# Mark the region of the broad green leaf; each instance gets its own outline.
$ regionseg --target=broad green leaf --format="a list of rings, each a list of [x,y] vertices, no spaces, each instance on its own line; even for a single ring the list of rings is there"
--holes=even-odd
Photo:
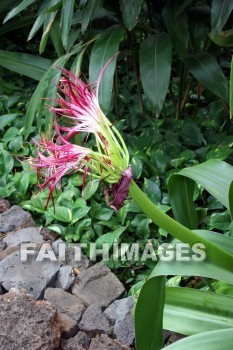
[[[89,71],[90,82],[96,82],[101,71],[105,65],[117,52],[121,41],[125,32],[123,27],[118,25],[114,25],[106,30],[99,36],[94,45],[91,52]],[[112,92],[113,80],[116,64],[116,56],[107,67],[103,75],[100,83],[99,92],[98,96],[100,105],[104,112],[107,113],[109,110],[112,96]]]
[[[150,279],[146,281],[142,288],[136,305],[135,314],[135,322],[136,350],[159,350],[163,345],[163,312],[165,296],[165,280],[163,276],[161,276],[156,278]]]
[[[72,23],[74,8],[75,1],[74,0],[70,0],[68,1],[63,1],[61,17],[61,24],[60,22],[62,37],[61,35],[63,45],[66,50],[67,48],[68,40],[70,33],[70,28]]]
[[[90,209],[89,207],[85,206],[81,207],[79,207],[75,208],[75,206],[72,210],[72,220],[71,224],[75,223],[76,222],[86,216]]]
[[[101,248],[104,243],[107,243],[109,246],[110,249],[112,247],[114,243],[119,243],[119,239],[122,234],[126,229],[128,227],[124,226],[121,226],[115,230],[102,235],[97,239],[95,243],[96,243],[97,247]]]
[[[95,16],[102,5],[103,1],[104,0],[88,0],[88,2],[85,6],[84,12],[82,18],[82,32],[84,32],[88,26],[90,22]]]
[[[157,204],[160,202],[161,198],[161,192],[158,184],[150,180],[145,178],[144,181],[143,190],[144,192],[147,196],[153,203]]]
[[[142,171],[143,168],[142,163],[139,157],[135,156],[136,157],[133,157],[130,163],[132,168],[134,178],[137,179],[139,179],[140,175],[141,175]]]
[[[197,183],[201,185],[213,196],[227,208],[230,209],[228,197],[229,189],[232,182],[233,176],[233,166],[230,165],[222,161],[216,160],[209,160],[201,164],[191,167],[185,168],[179,172],[179,175],[185,176],[190,178],[197,182]],[[233,212],[231,212],[231,216],[233,216]]]
[[[14,160],[12,156],[6,151],[2,149],[0,149],[0,172],[1,176],[5,174],[9,174],[12,170],[14,165]]]
[[[52,62],[51,60],[29,54],[17,52],[13,52],[0,50],[0,65],[15,72],[29,77],[36,80],[40,80],[51,64]]]
[[[230,81],[230,87],[229,98],[230,114],[230,119],[232,119],[233,115],[233,58],[232,56],[231,65]]]
[[[228,231],[230,227],[231,223],[231,221],[230,214],[227,212],[223,212],[225,213],[213,213],[210,218],[208,226],[208,228],[212,230],[213,229],[224,231]]]
[[[224,26],[228,19],[233,9],[233,2],[228,0],[212,0],[211,11],[211,27],[212,35],[214,36],[220,32]]]
[[[144,40],[141,45],[140,50],[140,72],[143,88],[147,97],[152,105],[155,109],[157,116],[159,115],[162,109],[163,105],[168,89],[170,79],[171,67],[172,49],[170,39],[167,33],[162,33],[158,36],[151,36]]]
[[[214,57],[210,54],[206,52],[201,52],[194,55],[189,55],[184,58],[184,62],[187,66],[194,77],[203,84],[203,86],[210,90],[214,94],[226,101],[228,101],[228,87],[226,79],[219,65]]]
[[[64,222],[71,222],[72,220],[72,211],[69,209],[63,206],[55,205],[55,208],[54,217],[58,220]],[[53,209],[54,210],[52,207],[50,210],[52,214]]]
[[[187,335],[227,328],[233,328],[233,298],[229,296],[217,294],[209,292],[187,288],[173,287],[166,287],[163,325],[163,328]]]
[[[5,18],[3,23],[4,23],[18,14],[34,2],[36,2],[36,0],[23,0],[20,4],[15,7],[9,12]]]
[[[191,229],[197,228],[197,215],[194,204],[193,200],[193,196],[195,187],[195,183],[188,178],[175,174],[169,178],[168,189],[170,201],[175,218],[179,222],[185,226]]]
[[[191,1],[182,0],[184,1],[176,0],[168,0],[165,5],[162,13],[164,21],[172,41],[178,54],[182,58],[186,54],[189,34],[188,31],[188,19],[186,14],[184,11],[185,8]]]
[[[121,6],[122,14],[123,21],[127,29],[130,31],[134,28],[137,23],[138,18],[141,8],[143,1],[144,0],[121,0],[120,2]]]
[[[221,46],[222,47],[232,47],[233,45],[233,29],[229,29],[231,30],[222,31],[214,36],[213,37],[212,33],[209,34],[209,38],[217,45]]]
[[[233,329],[221,329],[223,330],[218,330],[206,332],[188,337],[178,341],[162,349],[163,350],[185,350],[189,349],[208,350],[220,350],[218,349],[226,350],[231,349],[233,342]]]
[[[192,47],[193,51],[197,51],[200,49],[200,45],[203,40],[206,36],[206,32],[208,31],[210,12],[210,8],[207,5],[205,6],[200,6],[192,7],[188,13],[188,20],[189,34]]]
[[[86,185],[85,186],[83,193],[83,198],[84,196],[85,200],[87,200],[92,197],[95,192],[97,191],[99,184],[99,180],[95,180],[97,179],[88,181]]]
[[[1,115],[0,118],[0,130],[3,130],[5,126],[6,126],[16,119],[16,117],[20,115],[19,113],[11,113],[13,114],[9,114]]]

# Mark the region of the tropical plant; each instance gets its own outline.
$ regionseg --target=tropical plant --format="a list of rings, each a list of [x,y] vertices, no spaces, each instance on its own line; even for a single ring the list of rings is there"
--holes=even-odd
[[[27,40],[34,41],[42,27],[42,34],[39,45],[39,53],[47,56],[46,51],[47,45],[52,45],[56,54],[51,57],[44,58],[26,53],[11,52],[4,47],[0,52],[0,65],[40,81],[33,95],[28,108],[24,133],[28,136],[34,119],[36,118],[38,127],[49,128],[49,115],[44,108],[45,104],[43,97],[54,98],[56,93],[56,86],[49,83],[53,78],[55,82],[60,73],[55,67],[62,67],[69,62],[74,72],[79,73],[81,64],[85,71],[83,57],[89,56],[89,77],[92,82],[97,79],[98,73],[112,56],[121,48],[117,70],[115,59],[108,68],[108,72],[102,80],[99,91],[100,104],[104,112],[110,112],[114,105],[117,115],[119,111],[119,75],[127,73],[128,78],[133,74],[138,96],[138,111],[144,112],[149,101],[155,114],[165,116],[168,105],[164,104],[168,90],[177,120],[187,113],[196,114],[196,107],[205,96],[212,96],[209,91],[226,103],[228,99],[228,85],[222,69],[227,72],[229,68],[228,50],[233,44],[233,35],[230,26],[233,6],[231,2],[222,2],[218,0],[207,1],[177,0],[154,1],[132,0],[123,0],[112,3],[108,1],[68,1],[48,0],[41,2],[33,1],[22,1],[16,7],[14,1],[2,0],[0,4],[4,21],[0,34],[4,35],[18,28],[27,28],[34,20]],[[146,97],[142,94],[141,83]],[[187,109],[186,101],[190,101]],[[115,96],[112,104],[113,91]],[[45,122],[42,117],[45,113]]]

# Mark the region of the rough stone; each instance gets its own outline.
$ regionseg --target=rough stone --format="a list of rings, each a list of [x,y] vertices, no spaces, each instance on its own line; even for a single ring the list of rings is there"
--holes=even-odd
[[[29,242],[38,243],[43,243],[44,241],[42,236],[40,233],[38,228],[34,227],[26,227],[28,228],[21,229],[7,235],[3,240],[7,245],[8,247],[17,246],[21,244],[22,243],[31,243]]]
[[[113,334],[121,343],[125,345],[129,345],[133,344],[135,337],[134,326],[134,322],[132,314],[133,309],[134,305],[134,297],[129,297],[119,300],[117,300],[108,307],[104,312],[104,313],[108,318],[111,324],[114,324]]]
[[[11,247],[8,248],[7,246],[4,250],[1,251],[0,249],[0,261],[4,260],[5,258],[14,252],[19,252],[19,247],[15,246]]]
[[[13,206],[9,209],[0,214],[0,232],[3,233],[7,233],[19,229],[27,227],[31,227],[35,226],[35,225],[30,214],[22,209],[18,206],[14,205],[16,206]]]
[[[1,296],[0,297],[0,302],[1,306],[0,311],[0,348],[6,350],[17,350],[21,349],[26,350],[54,350],[58,348],[60,340],[61,326],[56,319],[56,309],[49,302],[41,301],[35,301],[32,296],[28,295],[22,291],[11,291]]]
[[[59,271],[55,282],[55,287],[58,288],[62,288],[63,290],[67,290],[73,285],[75,280],[75,276],[73,271],[73,267],[71,266],[62,266]]]
[[[3,293],[3,289],[1,285],[0,286],[0,295],[4,294]]]
[[[106,335],[105,334],[101,334],[101,335],[96,337],[91,340],[91,344],[90,345],[89,350],[130,350],[130,348],[121,344],[115,340],[114,340],[110,338]]]
[[[78,246],[77,244],[69,244],[65,243],[62,239],[55,240],[52,244],[53,249],[56,255],[58,255],[59,244],[65,244],[66,253],[64,264],[72,266],[77,268],[80,272],[85,270],[90,266],[90,262],[88,258],[82,251]],[[80,260],[78,256],[77,258],[77,253],[80,254]]]
[[[74,337],[67,340],[63,338],[60,344],[60,349],[63,350],[88,350],[91,339],[90,335],[87,334],[87,333],[80,331],[74,336]]]
[[[0,252],[4,250],[7,246],[7,244],[1,240],[0,243]]]
[[[55,241],[58,235],[57,233],[46,228],[42,227],[40,231],[40,234],[44,237],[42,238],[46,241],[51,241],[51,242]]]
[[[63,332],[61,337],[68,338],[74,336],[78,331],[78,323],[80,320],[85,309],[85,306],[81,303],[79,299],[68,293],[59,288],[47,288],[44,295],[44,299],[52,303],[56,307],[58,315],[59,320],[62,324]]]
[[[0,198],[0,213],[2,213],[10,208],[10,204],[8,200]]]
[[[41,261],[36,261],[34,255],[29,255],[27,261],[21,261],[20,258],[19,252],[13,252],[0,262],[0,283],[7,291],[11,288],[23,288],[30,293],[37,299],[42,297],[44,289],[48,286],[53,286],[54,284],[56,275],[60,268],[60,262],[56,261],[45,260]]]
[[[68,338],[72,337],[76,335],[79,329],[78,326],[78,322],[66,314],[62,313],[58,313],[57,317],[59,322],[62,326],[62,337],[64,338]]]
[[[100,334],[102,333],[110,335],[112,331],[110,324],[107,318],[103,313],[99,305],[91,304],[86,310],[83,315],[80,323],[79,324],[79,329],[87,332]]]
[[[108,267],[101,263],[98,263],[93,266],[81,272],[77,278],[75,283],[72,288],[72,294],[80,298],[84,304],[88,305],[92,304],[96,304],[104,308],[110,304],[117,299],[121,297],[125,290],[123,285],[111,271]]]

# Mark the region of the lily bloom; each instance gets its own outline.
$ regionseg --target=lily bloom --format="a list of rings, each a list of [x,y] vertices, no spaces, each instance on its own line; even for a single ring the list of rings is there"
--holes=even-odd
[[[104,114],[99,105],[98,96],[99,86],[101,78],[110,60],[104,67],[101,72],[97,81],[95,94],[91,84],[86,84],[71,72],[63,68],[63,76],[58,87],[60,94],[56,100],[56,106],[51,108],[55,115],[54,123],[55,135],[52,140],[46,140],[43,136],[39,142],[35,142],[37,149],[37,157],[30,160],[31,165],[36,168],[40,178],[44,178],[44,182],[39,184],[39,189],[49,186],[50,191],[49,200],[52,196],[52,194],[58,183],[64,175],[80,171],[84,173],[84,183],[87,174],[91,174],[93,177],[101,179],[108,184],[105,193],[106,203],[116,210],[121,207],[128,193],[129,184],[132,177],[132,171],[129,165],[129,154],[125,144],[119,132]],[[71,143],[71,138],[75,135],[83,132],[94,135],[96,145],[95,150],[88,148],[75,145]],[[66,125],[62,125],[58,123],[58,119],[65,116]]]

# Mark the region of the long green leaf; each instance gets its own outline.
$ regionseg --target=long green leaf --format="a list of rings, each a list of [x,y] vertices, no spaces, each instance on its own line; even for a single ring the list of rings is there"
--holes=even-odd
[[[96,82],[100,73],[100,72],[104,66],[117,52],[119,48],[120,43],[123,37],[125,32],[123,27],[119,25],[114,25],[106,30],[104,33],[99,36],[95,43],[91,52],[89,71],[90,82]],[[108,66],[105,71],[101,80],[99,90],[99,94],[98,96],[100,105],[106,114],[109,110],[112,96],[112,92],[113,80],[116,64],[116,57]]]
[[[95,16],[100,8],[101,8],[103,1],[104,0],[88,0],[88,2],[85,7],[82,19],[82,32],[84,32],[88,26],[90,22]]]
[[[228,350],[232,348],[233,340],[233,329],[222,329],[224,330],[219,330],[208,332],[203,333],[196,335],[194,335],[178,341],[162,349],[163,350],[185,350],[190,349],[190,350],[194,349],[203,350]]]
[[[194,204],[193,200],[193,196],[195,187],[195,183],[191,180],[183,176],[178,175],[174,174],[176,175],[171,176],[168,183],[168,189],[170,201],[173,211],[176,220],[185,226],[191,229],[197,228],[198,221],[197,220],[197,215]]]
[[[211,11],[211,27],[212,35],[214,36],[220,32],[224,26],[230,15],[233,9],[233,2],[228,0],[212,0]]]
[[[231,66],[230,81],[230,87],[229,98],[230,114],[230,119],[232,119],[233,115],[233,58],[232,56]]]
[[[5,18],[3,23],[4,23],[18,14],[34,2],[36,2],[36,0],[23,0],[20,4],[15,7],[9,12]]]
[[[188,19],[186,14],[184,11],[185,7],[192,1],[188,0],[182,0],[184,1],[176,0],[168,0],[165,5],[163,11],[163,18],[172,41],[178,54],[182,58],[186,54],[189,34],[188,33]]]
[[[174,331],[182,334],[189,335],[226,328],[233,328],[233,297],[194,289],[175,287],[167,287],[165,294],[165,302],[163,324],[163,328]]]
[[[62,71],[56,67],[62,68],[66,62],[70,59],[70,57],[76,54],[82,54],[82,49],[85,49],[85,46],[78,45],[69,53],[61,57],[53,63],[43,76],[32,96],[27,110],[25,121],[25,126],[24,133],[26,138],[30,134],[32,123],[37,115],[37,125],[40,132],[40,130],[42,113],[45,108],[45,103],[47,107],[52,104],[57,90],[56,83]],[[51,125],[52,113],[49,114],[48,107],[45,111],[46,117],[46,130],[48,130]],[[46,102],[41,98],[50,98]],[[92,41],[90,40],[86,45],[87,45]],[[50,120],[48,119],[50,115]],[[53,84],[50,82],[53,81]]]
[[[203,86],[210,90],[214,94],[226,101],[228,101],[228,85],[225,77],[219,65],[214,57],[210,54],[206,52],[201,52],[194,55],[189,55],[184,58],[184,62],[187,66],[194,77],[203,84]]]
[[[34,22],[34,18],[32,16],[28,16],[23,18],[17,19],[6,24],[2,27],[1,27],[0,31],[0,35],[10,32],[15,30],[26,26],[33,23]]]
[[[231,215],[233,216],[232,204],[230,208],[228,196],[229,190],[233,177],[233,167],[225,162],[217,160],[209,160],[201,164],[191,167],[185,168],[179,172],[179,175],[185,176],[190,178],[200,184],[212,195],[219,201],[227,208],[231,210]]]
[[[46,16],[46,14],[42,13],[37,17],[37,18],[34,23],[32,27],[28,36],[28,41],[32,39],[37,32],[42,26],[45,20]]]
[[[170,79],[171,67],[172,50],[171,43],[170,39],[167,33],[162,33],[158,36],[151,36],[143,41],[141,45],[140,52],[140,71],[143,88],[149,100],[156,111],[156,114],[159,115],[162,109],[163,105],[168,89]]]
[[[56,18],[55,20],[52,27],[50,32],[50,36],[57,54],[58,57],[60,57],[65,54],[61,38],[61,32],[59,22]]]
[[[135,314],[135,322],[136,344],[136,350],[159,350],[163,345],[163,339],[162,324],[163,312],[165,293],[165,282],[164,277],[159,277],[157,278],[148,280],[144,285],[140,294],[139,299],[136,305]]]
[[[29,77],[36,80],[40,80],[51,64],[52,62],[51,60],[40,57],[34,56],[29,54],[16,52],[4,51],[0,50],[0,65],[15,72]]]
[[[175,260],[171,262],[167,262],[162,260],[159,261],[152,272],[150,278],[158,276],[170,275],[191,276],[195,276],[206,277],[221,280],[227,283],[233,284],[233,274],[227,270],[214,264],[206,259],[201,261],[195,261],[193,258],[188,261],[179,261]],[[233,255],[233,238],[225,236],[221,234],[212,231],[200,230],[194,230],[198,235],[210,241],[226,251]]]
[[[122,15],[123,21],[127,29],[130,31],[134,28],[137,23],[138,18],[141,8],[143,1],[144,0],[121,0],[120,3],[121,3]]]
[[[46,10],[50,10],[48,9],[54,6],[59,5],[60,5],[61,1],[59,0],[50,0],[50,2],[48,4],[46,9],[45,10],[46,14],[44,20],[43,30],[43,34],[40,43],[39,48],[39,52],[40,54],[44,52],[50,32],[57,14],[58,9],[52,12],[48,12],[47,14]]]
[[[75,1],[74,0],[70,0],[68,1],[63,1],[62,11],[61,18],[61,29],[62,37],[61,35],[63,45],[66,50],[67,48],[68,40],[70,33],[70,28],[72,23],[74,8]]]

